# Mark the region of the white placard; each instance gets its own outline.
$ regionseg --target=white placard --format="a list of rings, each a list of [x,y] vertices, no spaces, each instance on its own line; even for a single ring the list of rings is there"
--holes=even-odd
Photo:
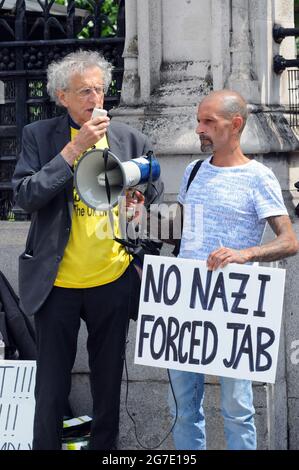
[[[258,266],[230,264],[222,270],[208,271],[204,261],[168,257],[146,256],[144,261],[135,350],[135,363],[151,366],[197,372],[215,375],[274,383],[276,372],[283,303],[285,276],[285,270]]]
[[[32,450],[33,427],[33,423],[35,403],[34,394],[36,367],[36,361],[21,361],[0,360],[0,450]]]

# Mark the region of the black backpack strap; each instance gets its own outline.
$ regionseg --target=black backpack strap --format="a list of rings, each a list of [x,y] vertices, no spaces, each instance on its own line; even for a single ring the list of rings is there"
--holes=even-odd
[[[192,169],[192,170],[189,177],[186,188],[186,194],[188,190],[198,171],[200,167],[203,162],[203,160],[198,160]],[[174,256],[178,256],[180,250],[181,240],[182,239],[177,239],[176,242],[174,249],[172,252]]]
[[[200,167],[203,162],[203,160],[198,160],[192,169],[192,170],[189,177],[186,188],[186,192],[187,192],[198,171]]]

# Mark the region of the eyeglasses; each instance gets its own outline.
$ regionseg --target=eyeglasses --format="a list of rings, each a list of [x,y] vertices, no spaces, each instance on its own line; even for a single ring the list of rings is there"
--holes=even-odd
[[[74,94],[75,92],[79,97],[84,98],[90,97],[93,92],[95,92],[98,96],[102,96],[103,95],[105,90],[105,86],[103,85],[97,85],[99,86],[82,88],[78,90],[74,90]]]

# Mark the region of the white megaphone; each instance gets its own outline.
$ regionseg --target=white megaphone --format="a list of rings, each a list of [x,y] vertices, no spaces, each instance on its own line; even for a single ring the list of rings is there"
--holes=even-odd
[[[107,149],[103,150],[99,149],[94,149],[84,154],[78,163],[75,169],[74,180],[75,187],[80,198],[86,205],[96,210],[105,211],[118,204],[119,197],[125,194],[125,189],[131,187],[151,181],[156,181],[160,175],[160,164],[154,156],[141,156],[128,161],[123,162]]]

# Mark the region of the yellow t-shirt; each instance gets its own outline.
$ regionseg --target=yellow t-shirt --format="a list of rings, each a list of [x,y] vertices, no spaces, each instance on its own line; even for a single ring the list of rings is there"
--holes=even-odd
[[[109,283],[119,278],[126,270],[130,262],[130,256],[126,251],[123,246],[113,240],[109,222],[109,218],[107,213],[94,210],[85,205],[80,199],[74,187],[74,208],[72,218],[72,226],[70,235],[57,275],[54,285],[59,287],[70,288],[89,288]],[[114,231],[116,237],[120,237],[118,219],[118,208],[117,206],[112,210],[114,221]],[[104,148],[109,147],[106,136],[96,144],[96,148]],[[79,130],[71,128],[71,138],[73,139]]]

